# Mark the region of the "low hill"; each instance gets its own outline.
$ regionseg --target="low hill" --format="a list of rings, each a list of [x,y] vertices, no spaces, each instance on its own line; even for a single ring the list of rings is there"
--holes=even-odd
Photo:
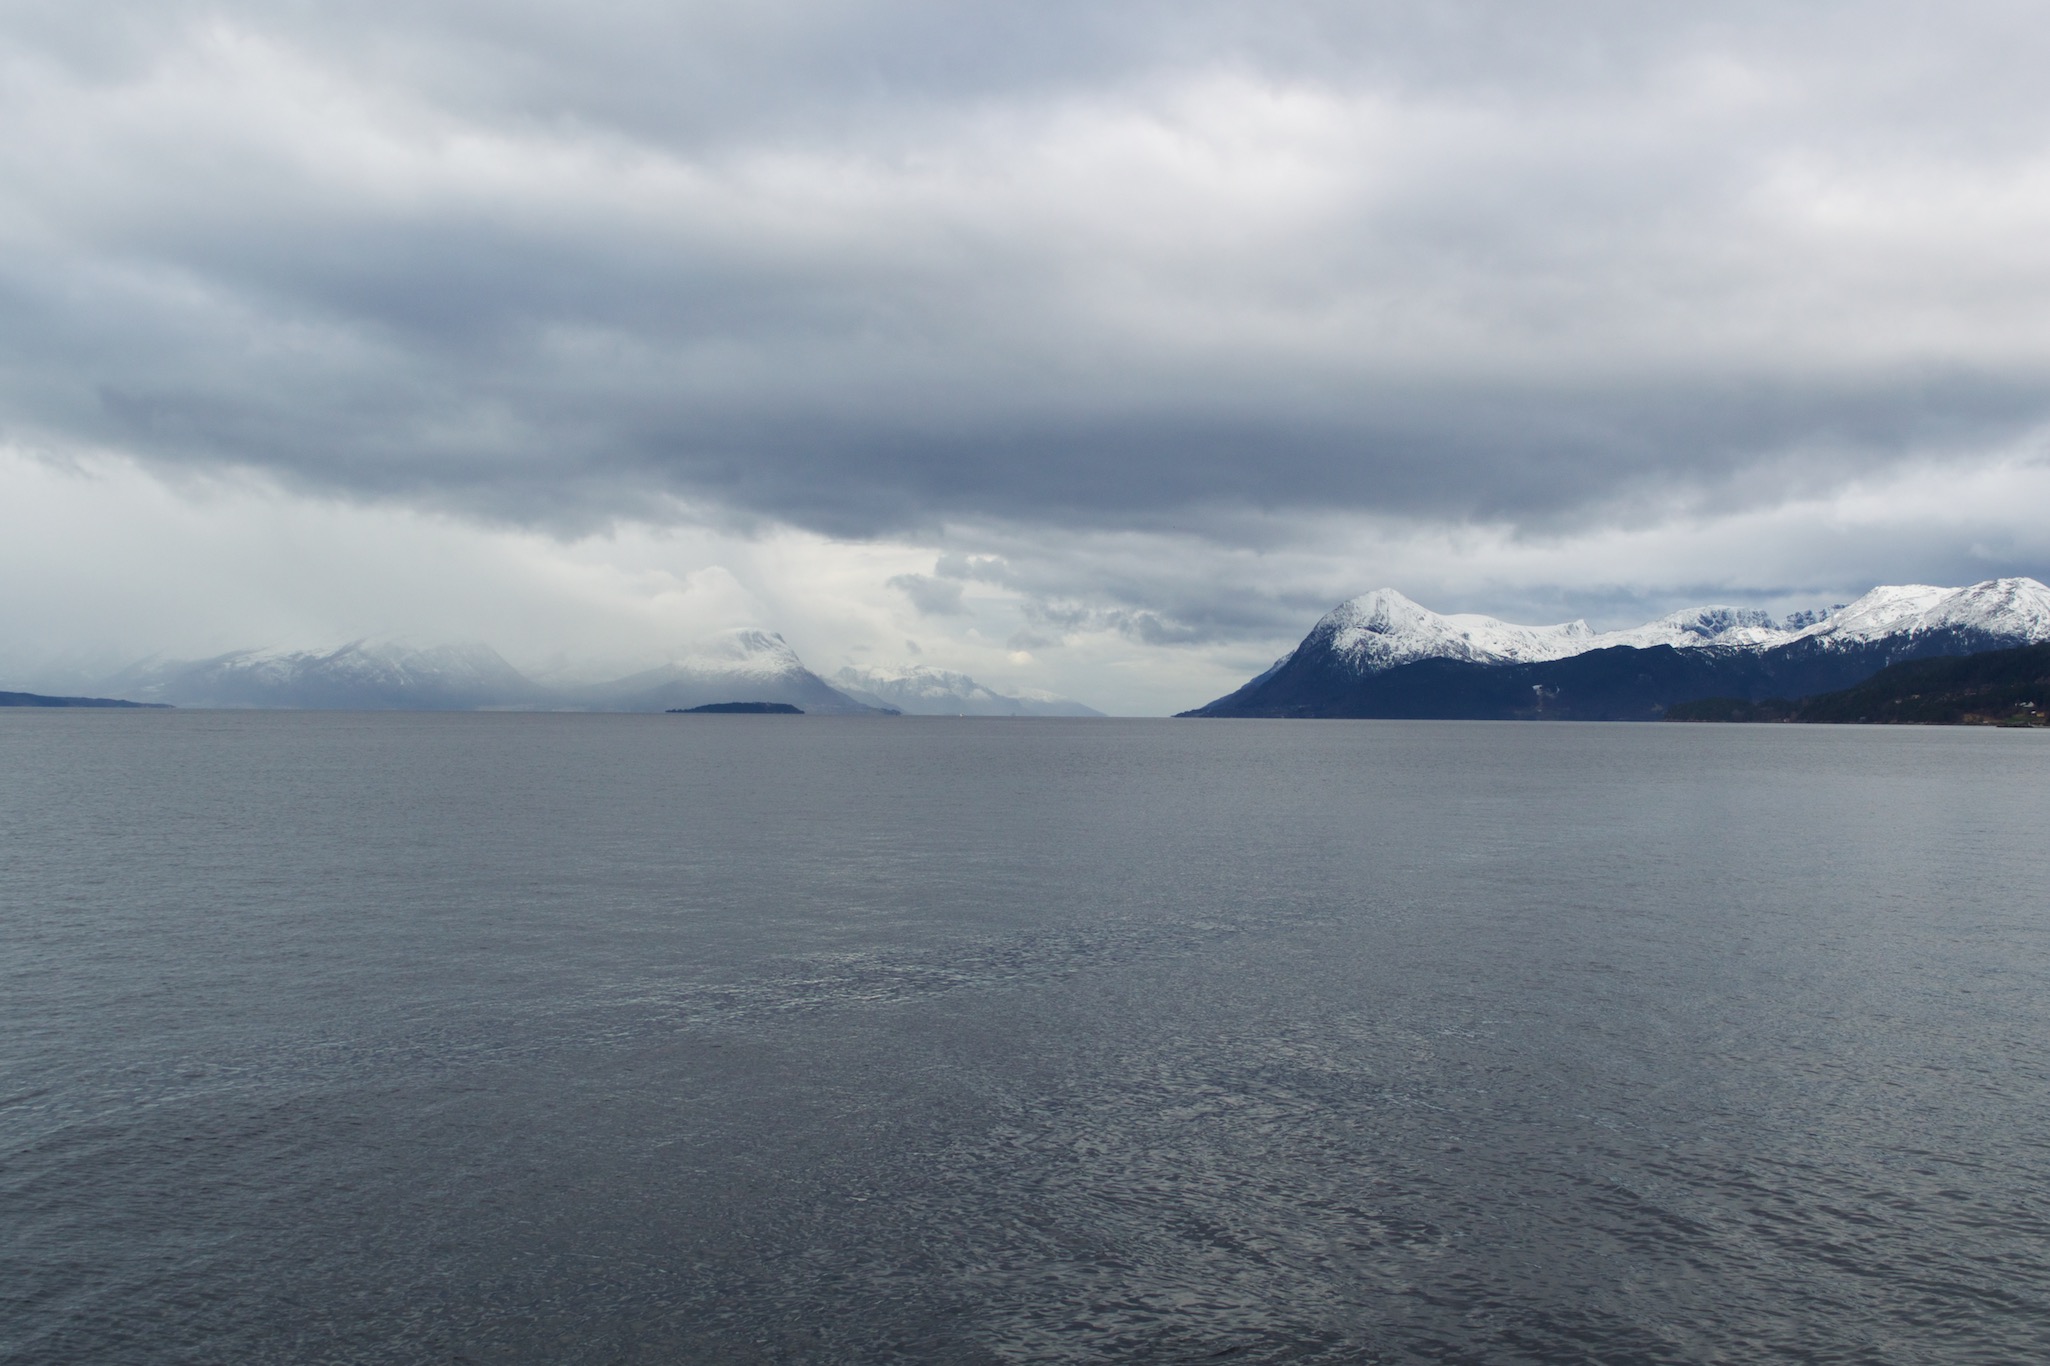
[[[1760,701],[1723,697],[1676,704],[1666,711],[1666,720],[1689,721],[2038,726],[2050,725],[2050,643],[1959,657],[1920,659],[1897,664],[1852,687],[1793,701],[1775,698]]]

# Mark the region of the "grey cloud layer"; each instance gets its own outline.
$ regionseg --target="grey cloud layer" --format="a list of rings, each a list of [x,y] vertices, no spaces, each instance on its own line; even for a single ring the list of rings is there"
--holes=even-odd
[[[1238,511],[1322,509],[1543,525],[1595,518],[1636,496],[1762,497],[1912,455],[1982,452],[2050,419],[2050,148],[2045,147],[2044,28],[2024,6],[1724,6],[1706,21],[1625,5],[415,4],[338,9],[115,4],[8,8],[0,105],[13,132],[0,152],[0,418],[9,437],[56,449],[103,444],[161,461],[251,463],[303,484],[554,525],[665,512],[672,498],[858,537],[961,520],[1200,531],[1229,541]],[[930,611],[958,605],[943,576],[905,590]]]

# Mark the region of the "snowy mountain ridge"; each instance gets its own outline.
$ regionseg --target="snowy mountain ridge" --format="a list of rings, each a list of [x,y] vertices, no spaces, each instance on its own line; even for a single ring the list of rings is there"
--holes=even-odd
[[[1829,619],[1794,636],[1844,644],[1949,631],[1981,634],[2017,646],[2050,640],[2050,587],[2030,577],[1992,579],[1954,590],[1911,584],[1876,589],[1834,613]]]
[[[1296,651],[1276,662],[1277,669],[1303,650],[1318,650],[1362,675],[1425,659],[1448,659],[1487,664],[1540,663],[1612,647],[1761,651],[1806,640],[1825,650],[1945,631],[1983,636],[1991,643],[2022,645],[2050,639],[2050,588],[2032,578],[2002,578],[1959,588],[1906,585],[1881,586],[1848,604],[1821,611],[1800,613],[1778,622],[1762,611],[1721,605],[1685,609],[1633,628],[1597,633],[1584,620],[1544,626],[1524,626],[1477,614],[1438,614],[1420,606],[1394,589],[1380,589],[1342,603],[1319,621]]]

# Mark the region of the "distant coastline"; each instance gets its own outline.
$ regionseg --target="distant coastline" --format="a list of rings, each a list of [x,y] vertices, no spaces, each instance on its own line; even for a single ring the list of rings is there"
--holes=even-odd
[[[23,692],[0,692],[0,707],[33,708],[138,709],[172,709],[171,704],[142,702],[118,699],[87,697],[52,696]]]

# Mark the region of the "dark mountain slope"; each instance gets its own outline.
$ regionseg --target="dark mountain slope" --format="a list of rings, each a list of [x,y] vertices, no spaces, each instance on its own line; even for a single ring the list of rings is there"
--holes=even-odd
[[[1732,697],[1719,697],[1675,705],[1665,715],[1672,721],[1787,721],[1813,723],[2050,725],[2050,643],[1955,658],[1920,659],[1893,665],[1854,687],[1794,701],[1778,698],[1756,701]]]
[[[1778,697],[1803,697],[1850,686],[1903,659],[1964,653],[1984,643],[1971,632],[1927,632],[1913,638],[1849,644],[1802,640],[1764,651],[1618,646],[1535,664],[1492,664],[1432,658],[1365,675],[1330,656],[1302,649],[1276,669],[1229,696],[1182,715],[1201,717],[1276,717],[1607,720],[1658,720],[1675,704],[1715,697],[1757,701]]]

